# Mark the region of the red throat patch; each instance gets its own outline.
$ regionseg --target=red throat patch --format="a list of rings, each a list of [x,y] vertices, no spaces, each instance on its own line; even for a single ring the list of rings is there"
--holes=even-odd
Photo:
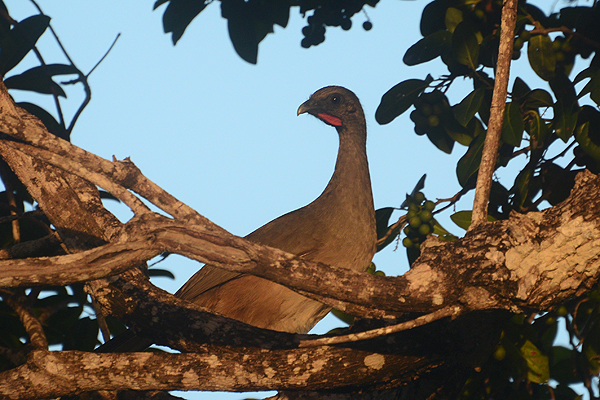
[[[342,120],[334,116],[324,113],[319,113],[318,116],[321,119],[325,122],[333,126],[339,127],[342,126]]]

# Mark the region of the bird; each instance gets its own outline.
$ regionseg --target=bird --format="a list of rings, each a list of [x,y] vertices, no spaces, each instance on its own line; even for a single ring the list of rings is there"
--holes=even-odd
[[[277,248],[305,259],[358,271],[366,271],[376,250],[376,227],[374,206],[366,150],[366,123],[364,113],[359,100],[353,92],[341,86],[329,86],[316,91],[298,109],[297,114],[311,114],[336,129],[339,137],[339,149],[333,175],[321,195],[308,205],[279,217],[249,234],[245,238],[256,243]],[[225,316],[262,328],[295,333],[306,333],[330,311],[330,307],[301,295],[281,285],[259,277],[231,272],[206,264],[182,286],[176,294],[179,298],[193,302]]]
[[[333,175],[320,196],[306,206],[278,217],[244,237],[249,241],[286,251],[304,259],[358,271],[366,271],[376,250],[376,229],[375,214],[366,148],[366,121],[359,99],[352,91],[340,86],[327,86],[316,91],[297,109],[297,114],[310,114],[336,129],[339,139],[339,147]],[[293,333],[306,333],[330,311],[330,307],[301,295],[284,286],[256,276],[232,272],[207,264],[197,272],[175,293],[175,297],[195,303],[215,313],[261,328]],[[136,347],[132,343],[133,334],[129,331],[129,339],[123,334],[123,342],[128,341],[128,345],[117,346],[134,352],[141,347],[145,348],[153,343],[141,341]],[[118,347],[110,344],[114,339],[99,348],[102,353]]]

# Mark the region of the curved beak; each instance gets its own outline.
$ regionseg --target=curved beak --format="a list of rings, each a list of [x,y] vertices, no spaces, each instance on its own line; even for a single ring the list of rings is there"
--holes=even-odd
[[[309,111],[310,110],[309,101],[311,100],[309,100],[300,105],[297,111],[297,114],[298,116]]]

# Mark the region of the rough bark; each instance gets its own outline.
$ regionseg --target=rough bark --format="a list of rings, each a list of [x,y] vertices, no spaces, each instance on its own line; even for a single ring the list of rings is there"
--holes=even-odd
[[[22,365],[0,374],[0,395],[11,398],[52,397],[94,390],[245,390],[282,389],[281,398],[374,398],[450,398],[465,373],[485,361],[493,349],[508,311],[544,311],[567,299],[581,295],[597,284],[600,271],[600,197],[600,179],[590,173],[581,173],[569,199],[554,208],[476,227],[462,239],[451,243],[429,239],[422,247],[422,255],[409,272],[400,277],[378,277],[306,261],[276,249],[264,247],[227,233],[147,180],[130,161],[105,161],[49,134],[38,121],[13,106],[5,90],[0,90],[0,133],[0,154],[27,186],[55,227],[70,254],[21,260],[7,259],[0,261],[0,288],[90,282],[94,299],[105,314],[115,315],[149,339],[192,354],[97,354],[32,350]],[[285,285],[305,295],[365,319],[339,337],[335,348],[309,335],[293,335],[262,330],[212,314],[192,304],[187,304],[152,286],[136,267],[165,250],[233,271],[253,274]],[[130,206],[136,217],[122,225],[102,207],[94,184],[104,188]],[[172,217],[168,218],[149,211],[138,196],[150,201]]]

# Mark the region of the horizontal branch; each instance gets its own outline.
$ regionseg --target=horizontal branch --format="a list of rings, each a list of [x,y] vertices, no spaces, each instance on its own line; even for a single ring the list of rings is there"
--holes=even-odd
[[[255,349],[233,352],[229,349],[207,348],[207,352],[202,354],[137,353],[103,354],[69,351],[55,352],[35,351],[30,354],[27,363],[9,371],[0,373],[0,397],[16,400],[34,398],[52,398],[96,390],[161,390],[252,391],[282,389],[311,390],[351,387],[366,383],[387,382],[388,386],[402,384],[396,377],[408,372],[418,372],[423,361],[421,357],[399,357],[394,355],[373,353],[358,350],[326,347],[315,349],[303,349],[265,352]]]
[[[333,306],[345,305],[345,310],[358,311],[360,316],[373,317],[397,316],[404,312],[428,313],[452,305],[460,305],[468,309],[509,309],[546,307],[582,293],[597,282],[600,271],[600,232],[597,219],[600,214],[600,201],[595,195],[600,189],[600,179],[590,173],[580,174],[575,189],[567,201],[546,211],[524,215],[515,214],[509,220],[496,222],[474,230],[461,240],[450,243],[430,239],[424,243],[421,256],[410,271],[399,277],[380,277],[304,260],[293,255],[228,234],[217,233],[201,225],[183,224],[156,214],[147,214],[128,223],[123,236],[124,243],[113,243],[74,255],[23,261],[0,261],[0,284],[4,286],[24,286],[57,280],[53,284],[64,284],[70,276],[79,281],[102,276],[101,270],[107,276],[135,265],[163,251],[167,251],[232,271],[255,275],[281,284]],[[34,270],[38,264],[44,265],[43,278],[30,273],[30,265]]]

